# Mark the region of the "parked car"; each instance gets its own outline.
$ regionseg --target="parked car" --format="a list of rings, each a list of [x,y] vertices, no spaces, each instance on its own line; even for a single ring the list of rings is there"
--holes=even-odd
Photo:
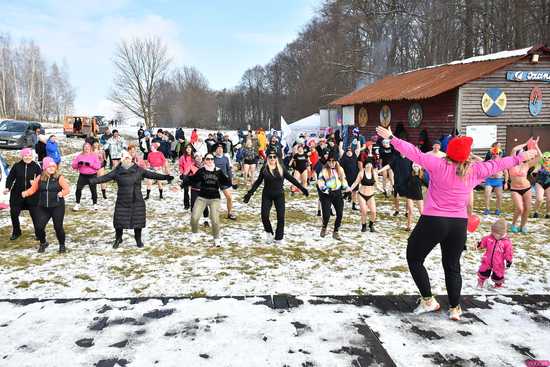
[[[32,147],[32,135],[36,128],[42,129],[41,123],[15,120],[5,120],[0,123],[0,148],[19,149],[26,147]]]

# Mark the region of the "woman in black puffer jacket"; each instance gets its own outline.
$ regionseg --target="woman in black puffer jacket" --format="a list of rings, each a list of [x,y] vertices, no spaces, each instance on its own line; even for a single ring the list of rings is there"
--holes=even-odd
[[[138,247],[143,247],[141,236],[142,229],[146,226],[146,209],[141,190],[141,181],[145,178],[156,180],[166,180],[171,181],[174,176],[160,174],[145,170],[132,162],[132,157],[125,150],[122,155],[121,164],[104,176],[90,179],[90,183],[95,184],[107,182],[112,180],[116,181],[118,188],[114,214],[113,224],[116,232],[116,237],[112,248],[118,248],[122,240],[123,229],[134,229],[135,240]]]

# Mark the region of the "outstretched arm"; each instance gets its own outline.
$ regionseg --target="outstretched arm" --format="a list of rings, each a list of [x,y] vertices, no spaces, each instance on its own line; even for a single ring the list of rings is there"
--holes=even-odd
[[[105,175],[97,177],[91,178],[90,181],[91,184],[97,184],[104,183],[110,181],[114,179],[116,175],[116,169],[114,169]]]

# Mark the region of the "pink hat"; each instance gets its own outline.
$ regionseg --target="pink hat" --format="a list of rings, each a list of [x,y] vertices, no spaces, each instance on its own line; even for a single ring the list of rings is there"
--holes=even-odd
[[[30,155],[32,156],[32,150],[29,148],[22,148],[20,152],[20,156],[22,157]]]
[[[56,163],[54,161],[51,157],[46,157],[43,159],[42,168],[45,170],[49,168],[51,166],[55,166],[57,167]]]

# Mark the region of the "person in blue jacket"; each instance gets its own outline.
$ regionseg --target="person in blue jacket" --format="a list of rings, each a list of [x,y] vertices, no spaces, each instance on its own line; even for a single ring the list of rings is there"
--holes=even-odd
[[[48,157],[52,158],[56,165],[59,165],[61,161],[61,153],[57,142],[57,138],[55,135],[51,135],[48,139],[46,145],[46,153]]]

